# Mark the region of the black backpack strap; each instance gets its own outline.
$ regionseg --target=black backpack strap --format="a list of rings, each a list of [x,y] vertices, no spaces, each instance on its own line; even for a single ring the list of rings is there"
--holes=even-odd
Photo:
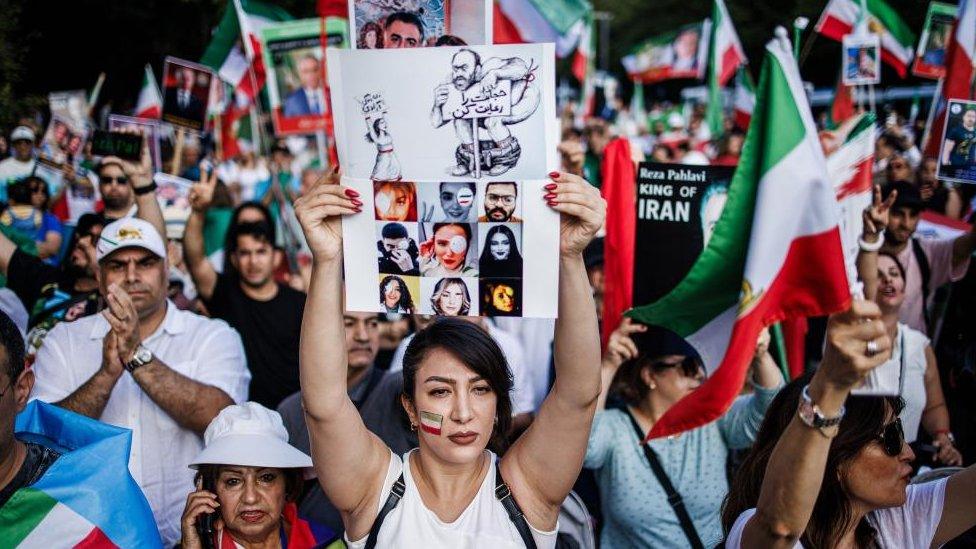
[[[365,549],[374,549],[376,545],[379,531],[388,514],[399,504],[405,493],[405,484],[403,472],[392,486],[385,504],[379,512],[371,528],[366,542]]]
[[[520,536],[527,549],[538,549],[529,526],[522,511],[513,497],[509,488],[501,476],[500,469],[497,462],[495,464],[495,496],[502,504]]]
[[[921,283],[923,301],[922,306],[923,316],[927,332],[931,329],[928,307],[928,300],[930,293],[931,269],[927,256],[918,239],[911,237],[912,250],[922,278]]]
[[[630,420],[649,464],[654,474],[666,492],[669,503],[674,510],[679,520],[682,529],[694,549],[705,549],[689,514],[686,509],[681,496],[676,490],[667,474],[664,470],[656,453],[644,440],[645,434],[629,410],[624,410]]]

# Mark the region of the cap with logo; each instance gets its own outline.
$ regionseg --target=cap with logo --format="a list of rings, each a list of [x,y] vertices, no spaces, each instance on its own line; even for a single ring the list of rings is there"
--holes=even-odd
[[[166,258],[166,247],[162,238],[152,224],[139,218],[123,218],[109,224],[103,228],[96,249],[96,259],[100,262],[107,256],[118,250],[126,248],[141,248],[151,252],[161,258]]]
[[[11,134],[10,139],[11,142],[23,141],[27,141],[34,142],[36,138],[34,131],[30,128],[26,126],[17,126]]]

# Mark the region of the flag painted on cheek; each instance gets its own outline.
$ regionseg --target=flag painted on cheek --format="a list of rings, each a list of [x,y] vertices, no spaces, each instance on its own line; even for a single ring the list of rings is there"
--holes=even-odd
[[[435,435],[440,435],[443,422],[443,416],[438,414],[424,411],[420,411],[421,421],[421,429],[425,432]]]

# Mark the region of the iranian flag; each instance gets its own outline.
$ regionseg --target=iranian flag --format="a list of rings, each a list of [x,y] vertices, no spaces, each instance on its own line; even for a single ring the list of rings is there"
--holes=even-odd
[[[709,128],[712,137],[717,139],[723,132],[724,109],[722,95],[722,89],[735,74],[738,69],[747,62],[746,57],[725,4],[723,0],[714,0],[712,16],[712,36],[710,42],[711,50],[709,54],[709,97],[706,115]]]
[[[769,43],[760,79],[755,113],[744,145],[742,157],[729,188],[728,200],[709,242],[687,276],[669,294],[653,304],[631,310],[626,314],[643,323],[662,326],[679,334],[697,349],[709,373],[702,386],[669,409],[656,423],[647,437],[656,438],[696,428],[722,417],[740,393],[762,328],[775,322],[798,317],[825,315],[846,308],[850,300],[833,191],[804,89],[785,29],[777,28],[777,38]]]
[[[973,64],[976,59],[976,0],[961,0],[957,12],[955,24],[947,47],[946,60],[946,73],[941,86],[941,94],[938,105],[933,107],[938,109],[932,127],[927,130],[926,156],[938,157],[946,115],[945,110],[948,99],[968,99],[972,97],[971,89],[974,72]]]
[[[128,462],[132,436],[129,430],[108,425],[34,399],[16,418],[15,431],[19,438],[44,441],[61,451],[61,455],[34,484],[16,491],[0,509],[0,548],[69,547],[92,549],[137,547],[158,548],[162,545],[149,505],[142,492],[129,473]]]
[[[494,0],[493,5],[493,44],[542,43],[551,42],[556,44],[556,53],[558,57],[566,57],[580,44],[587,29],[592,7],[588,0]]]
[[[145,67],[143,80],[136,106],[134,116],[140,118],[157,119],[161,118],[162,100],[158,85],[151,67],[148,63]]]
[[[240,90],[253,101],[264,85],[266,78],[261,52],[260,32],[264,27],[277,22],[291,20],[291,16],[279,7],[254,0],[235,0],[228,4],[208,46],[200,62],[214,69],[222,80],[228,83],[236,90]]]
[[[862,232],[863,224],[862,211],[872,203],[872,170],[875,154],[875,143],[877,135],[874,113],[867,112],[843,124],[834,134],[834,140],[842,142],[835,150],[828,153],[827,160],[827,170],[829,179],[834,188],[838,209],[841,236],[849,277],[852,284],[856,281],[856,268],[855,263],[859,250],[858,240]]]
[[[906,75],[913,57],[913,48],[916,38],[908,26],[895,11],[883,0],[867,0],[868,27],[870,31],[879,35],[882,52],[882,61],[890,65],[903,79]],[[842,41],[844,35],[851,34],[861,15],[861,0],[830,0],[815,27],[816,32],[837,41]]]
[[[743,65],[739,70],[739,74],[736,79],[733,98],[734,125],[742,131],[747,131],[755,108],[756,97],[755,88],[755,84],[752,77]]]
[[[594,69],[595,35],[593,21],[591,18],[587,18],[581,35],[578,41],[578,46],[573,58],[571,67],[572,72],[579,82],[583,83],[589,75],[591,75]]]

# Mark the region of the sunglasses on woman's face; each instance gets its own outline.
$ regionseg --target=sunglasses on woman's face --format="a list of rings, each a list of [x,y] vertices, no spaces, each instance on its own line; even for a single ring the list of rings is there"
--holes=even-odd
[[[882,431],[877,437],[881,444],[883,449],[889,456],[894,457],[900,455],[905,438],[901,420],[899,418],[894,421],[886,425]]]
[[[655,369],[661,370],[669,368],[678,368],[685,377],[697,377],[702,374],[700,362],[691,356],[683,358],[680,362],[669,362],[665,360],[661,360],[651,364]]]

